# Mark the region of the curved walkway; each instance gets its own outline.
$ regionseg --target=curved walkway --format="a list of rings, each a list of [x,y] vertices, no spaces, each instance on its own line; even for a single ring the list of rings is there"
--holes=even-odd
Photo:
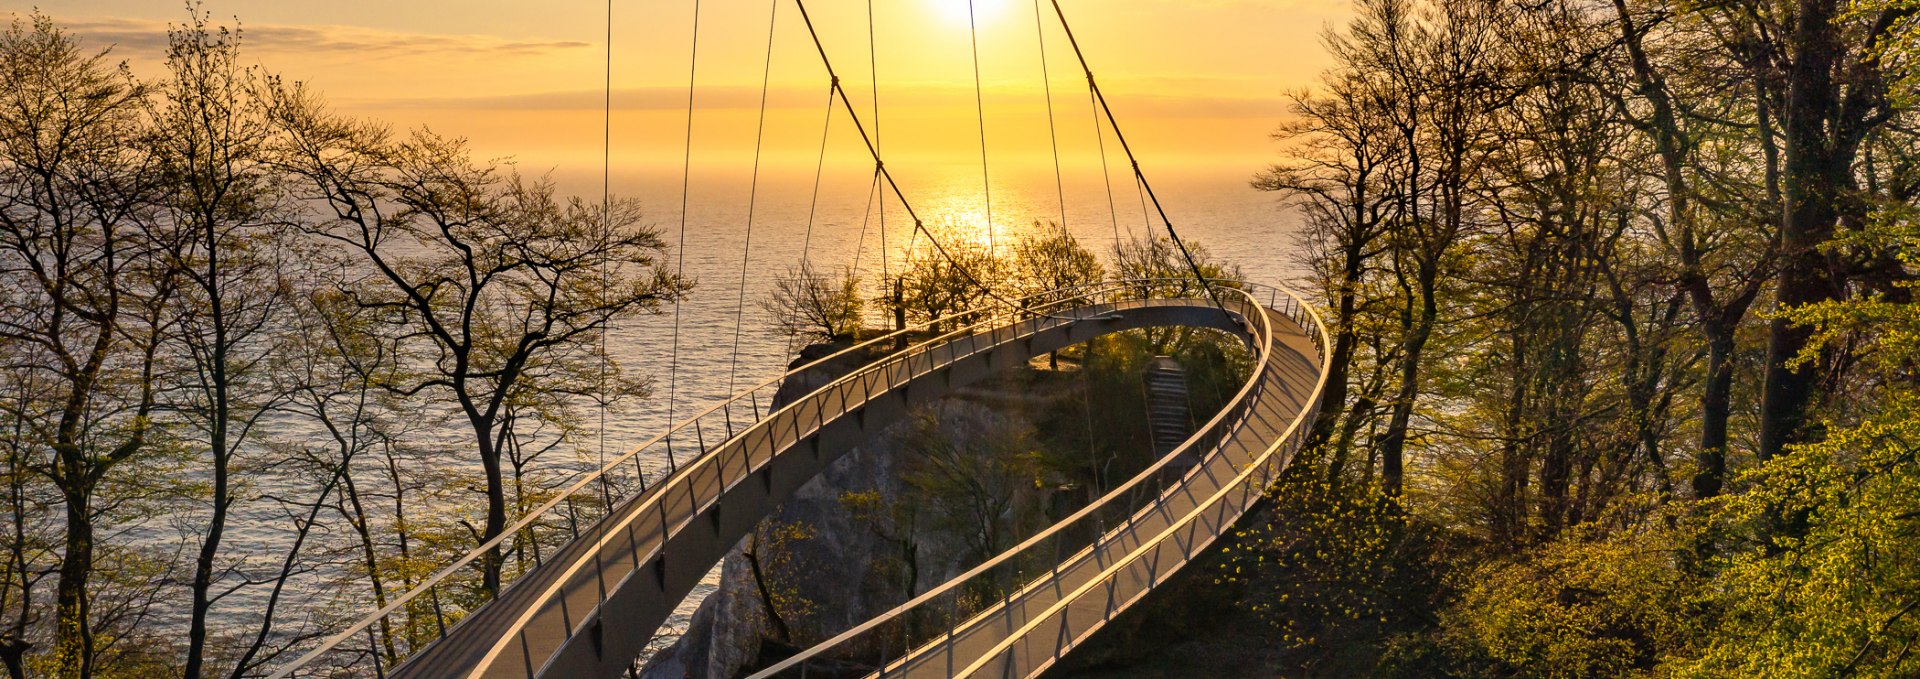
[[[1316,398],[1320,334],[1303,329],[1319,320],[1287,293],[1222,288],[1226,311],[1201,298],[1145,299],[1163,282],[1129,282],[1053,293],[1033,310],[988,318],[884,357],[761,417],[755,401],[752,422],[619,504],[562,548],[390,673],[396,677],[614,677],[623,674],[672,610],[722,555],[781,501],[846,451],[907,414],[910,408],[1038,355],[1124,329],[1169,326],[1209,327],[1242,335],[1256,350],[1256,372],[1226,410],[1178,451],[1205,451],[1204,462],[1167,487],[1145,481],[1164,478],[1165,462],[1023,546],[1029,551],[1049,538],[1060,566],[887,669],[944,676],[992,658],[1007,657],[1011,667],[1041,667],[1031,641],[1044,622],[1058,618],[1079,637],[1124,607],[1232,524],[1258,490],[1251,482],[1276,470],[1275,453],[1296,437]],[[323,659],[347,649],[347,639],[373,636],[372,626],[434,585],[483,553],[477,550],[274,676],[382,673],[377,653],[362,652],[357,663]],[[1088,549],[1059,560],[1066,525],[1111,515],[1117,507],[1125,519]],[[1090,588],[1106,582],[1106,605],[1089,619]],[[1015,583],[994,570],[1015,562],[1000,557],[974,573]],[[755,392],[749,389],[721,410],[731,430],[734,403]],[[809,655],[795,658],[796,677],[808,669]],[[862,628],[885,631],[888,615]],[[602,477],[644,446],[601,469]],[[1178,544],[1180,558],[1166,558],[1167,545]],[[883,635],[878,662],[890,660]],[[1072,644],[1048,645],[1055,656]]]
[[[850,631],[752,675],[752,679],[867,675],[889,677],[1036,676],[1183,566],[1233,526],[1297,450],[1316,411],[1325,376],[1317,317],[1309,313],[1293,318],[1279,310],[1266,309],[1275,342],[1242,400],[1247,407],[1214,437],[1206,427],[1180,449],[1185,452],[1204,445],[1202,462],[1169,484],[1143,484],[1157,495],[1105,530],[1087,546],[1062,557],[1057,545],[1046,545],[1048,535],[1077,521],[1077,516],[993,560],[1001,563],[1052,564],[1025,578],[988,563]],[[902,623],[917,619],[927,631],[919,637],[904,631]],[[983,604],[976,603],[981,593],[995,593]]]

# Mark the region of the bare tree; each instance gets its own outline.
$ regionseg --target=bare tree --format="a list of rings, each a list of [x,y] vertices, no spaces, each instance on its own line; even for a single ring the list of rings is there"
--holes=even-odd
[[[97,509],[94,495],[108,475],[146,450],[154,433],[159,352],[177,282],[165,257],[172,234],[157,226],[151,211],[157,184],[149,157],[139,150],[146,136],[140,113],[145,92],[124,70],[109,66],[104,52],[90,54],[38,13],[25,22],[17,19],[0,38],[0,341],[11,347],[0,355],[38,357],[7,368],[32,374],[36,388],[24,401],[5,403],[8,417],[21,420],[50,458],[31,467],[50,478],[64,506],[65,522],[55,595],[53,670],[60,677],[91,677],[97,652],[89,580],[95,569]]]
[[[690,285],[656,262],[664,246],[656,230],[641,226],[638,202],[616,199],[604,210],[581,201],[556,199],[552,185],[471,161],[462,142],[421,131],[396,139],[382,127],[335,118],[299,89],[280,89],[272,109],[287,138],[283,161],[323,212],[307,228],[309,235],[352,252],[351,277],[340,284],[359,304],[387,313],[386,322],[402,327],[411,357],[423,365],[421,379],[392,387],[407,395],[433,390],[449,395],[466,424],[485,475],[486,517],[472,537],[481,544],[500,534],[509,519],[503,460],[513,428],[505,426],[512,402],[531,391],[568,389],[568,378],[592,373],[577,364],[601,358],[590,349],[593,337],[611,322],[656,310],[685,293]],[[480,560],[485,593],[499,592],[502,557],[497,548]]]
[[[232,506],[238,500],[232,477],[236,457],[252,440],[258,423],[280,398],[266,368],[279,340],[272,331],[283,310],[285,251],[275,222],[283,216],[278,178],[264,162],[271,130],[256,92],[262,79],[239,63],[240,32],[210,25],[208,15],[191,7],[189,23],[169,30],[168,77],[155,85],[147,114],[153,124],[151,148],[166,188],[163,218],[182,235],[169,263],[184,278],[174,339],[179,344],[192,377],[171,392],[166,407],[181,413],[188,428],[196,431],[211,464],[211,506],[189,585],[192,597],[183,677],[196,678],[205,674],[212,596]]]
[[[993,296],[998,290],[987,286],[1005,286],[1008,262],[989,249],[985,243],[973,240],[955,230],[933,228],[933,238],[938,239],[944,251],[929,243],[924,243],[910,251],[895,281],[897,288],[893,297],[880,299],[877,303],[910,323],[936,323],[950,316],[971,311],[993,303]]]
[[[1347,408],[1347,383],[1359,339],[1357,324],[1366,279],[1379,253],[1396,200],[1389,165],[1400,160],[1405,150],[1380,109],[1380,98],[1370,94],[1380,86],[1370,81],[1380,75],[1348,65],[1327,75],[1324,93],[1317,97],[1302,93],[1293,97],[1294,120],[1282,125],[1273,137],[1291,142],[1289,160],[1274,164],[1253,179],[1254,188],[1282,193],[1313,226],[1299,233],[1308,263],[1323,293],[1333,301],[1334,344],[1329,357],[1329,375],[1322,407],[1307,446],[1312,447],[1328,441]],[[1329,476],[1337,480],[1345,468],[1348,445],[1335,445],[1329,459]],[[1329,43],[1338,44],[1339,35],[1328,35]]]
[[[762,301],[761,307],[769,317],[776,332],[787,337],[808,341],[830,342],[853,339],[861,329],[863,303],[859,290],[860,278],[849,270],[834,274],[817,273],[805,264],[774,278],[774,288],[768,300]]]

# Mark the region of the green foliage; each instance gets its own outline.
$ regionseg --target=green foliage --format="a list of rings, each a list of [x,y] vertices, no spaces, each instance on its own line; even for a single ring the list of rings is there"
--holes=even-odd
[[[1920,616],[1912,615],[1920,602],[1920,503],[1920,462],[1915,456],[1920,427],[1920,399],[1912,392],[1888,396],[1881,410],[1864,423],[1834,433],[1824,442],[1771,462],[1750,476],[1756,490],[1732,499],[1728,517],[1759,532],[1776,510],[1806,512],[1808,527],[1804,538],[1781,538],[1776,545],[1755,545],[1730,557],[1711,592],[1724,611],[1716,640],[1697,658],[1679,665],[1677,675],[1701,677],[1817,677],[1840,676],[1905,677],[1920,671],[1920,661],[1910,651],[1920,633]]]
[[[1057,225],[1035,223],[1033,233],[1023,238],[1014,245],[1012,255],[1014,272],[1018,278],[1018,292],[1023,297],[1100,282],[1104,277],[1104,270],[1097,256],[1081,245],[1073,236]]]
[[[1855,0],[1850,3],[1850,13],[1862,18],[1890,17],[1892,26],[1873,52],[1883,69],[1900,85],[1889,89],[1895,100],[1903,106],[1912,107],[1920,104],[1920,3],[1915,0]]]
[[[1816,336],[1801,360],[1810,360],[1824,347],[1847,345],[1862,359],[1859,371],[1869,378],[1867,388],[1835,400],[1831,413],[1858,412],[1855,422],[1827,419],[1828,438],[1766,463],[1745,479],[1753,490],[1727,500],[1725,520],[1747,533],[1775,537],[1730,555],[1712,593],[1725,614],[1718,637],[1699,657],[1678,667],[1681,676],[1722,677],[1914,676],[1920,663],[1911,650],[1920,633],[1920,493],[1920,384],[1912,371],[1920,362],[1920,304],[1904,299],[1919,286],[1906,281],[1887,294],[1869,295],[1788,310],[1787,319],[1813,327]],[[1885,214],[1873,228],[1841,243],[1889,254],[1910,270],[1920,264],[1920,225],[1909,214]],[[1783,517],[1804,530],[1778,530]]]
[[[1483,563],[1460,574],[1460,599],[1442,615],[1442,644],[1459,657],[1484,659],[1486,664],[1522,677],[1617,677],[1652,676],[1658,662],[1695,636],[1697,622],[1686,605],[1696,583],[1675,564],[1691,543],[1684,533],[1659,527],[1654,526],[1597,537],[1570,536],[1509,557]]]
[[[1149,333],[1142,330],[1108,334],[1062,353],[1078,361],[1069,397],[1049,401],[1036,420],[1036,435],[1041,441],[1038,463],[1069,483],[1093,492],[1111,488],[1154,462],[1148,421],[1144,375],[1155,355],[1169,355],[1186,369],[1190,408],[1197,425],[1203,425],[1245,385],[1252,368],[1252,357],[1234,337],[1214,332]]]
[[[1019,518],[1034,519],[1036,512],[1014,512],[1015,504],[1022,499],[1021,490],[1036,487],[1039,476],[1033,431],[1004,422],[986,431],[973,431],[942,419],[938,408],[916,412],[904,443],[910,456],[904,478],[916,495],[908,500],[926,508],[930,525],[959,537],[973,559],[984,561],[1030,532],[1031,527]]]
[[[1442,584],[1439,575],[1446,572],[1444,532],[1433,526],[1410,524],[1407,517],[1372,484],[1330,483],[1318,450],[1306,451],[1267,494],[1266,520],[1240,534],[1215,578],[1217,583],[1239,589],[1241,603],[1277,632],[1276,642],[1310,665],[1328,666],[1337,673],[1358,674],[1371,672],[1378,659],[1364,649],[1423,626],[1419,616],[1433,605]]]
[[[1203,294],[1195,277],[1196,272],[1212,282],[1231,283],[1245,278],[1238,266],[1215,258],[1205,246],[1197,242],[1186,241],[1184,253],[1169,237],[1142,239],[1115,243],[1112,255],[1114,275],[1119,280],[1154,280],[1158,283],[1142,287],[1142,295],[1172,297]]]
[[[896,288],[875,301],[892,314],[898,306],[908,323],[932,322],[993,304],[988,286],[1001,285],[1008,276],[1010,263],[982,242],[975,241],[957,227],[929,227],[931,238],[923,239],[908,253],[903,269],[894,282]]]

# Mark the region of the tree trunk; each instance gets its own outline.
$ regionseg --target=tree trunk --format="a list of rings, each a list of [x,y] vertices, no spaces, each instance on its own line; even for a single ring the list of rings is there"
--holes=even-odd
[[[1334,345],[1329,357],[1328,372],[1319,413],[1303,447],[1308,449],[1320,446],[1329,440],[1343,415],[1348,391],[1348,378],[1352,356],[1357,339],[1353,318],[1357,304],[1356,297],[1362,271],[1362,253],[1357,251],[1358,245],[1347,248],[1336,309]],[[1329,475],[1335,483],[1344,465],[1347,451],[1343,447],[1335,449],[1329,457]]]
[[[1785,150],[1782,176],[1785,210],[1780,239],[1780,269],[1775,290],[1782,310],[1841,298],[1840,280],[1819,247],[1832,238],[1838,213],[1837,204],[1850,158],[1839,152],[1829,137],[1829,127],[1838,104],[1832,76],[1840,52],[1833,19],[1839,4],[1833,0],[1798,0],[1794,31],[1790,41],[1792,57],[1784,118]],[[1770,324],[1765,381],[1762,395],[1759,458],[1764,461],[1780,456],[1788,446],[1820,438],[1808,417],[1823,370],[1823,361],[1811,361],[1792,368],[1787,365],[1808,346],[1813,328],[1796,324],[1789,318],[1775,318]]]
[[[788,624],[776,609],[772,594],[767,584],[757,552],[758,538],[757,533],[752,541],[753,549],[743,550],[742,555],[748,563],[764,611],[774,629],[778,642],[792,644],[793,637]]]
[[[1532,462],[1530,450],[1521,444],[1529,434],[1523,430],[1527,425],[1526,409],[1532,385],[1526,328],[1516,325],[1511,331],[1509,370],[1511,384],[1504,413],[1505,422],[1500,453],[1500,484],[1497,496],[1492,499],[1491,533],[1495,544],[1507,548],[1517,548],[1524,540]]]
[[[24,656],[31,646],[27,642],[15,639],[0,643],[0,662],[5,665],[9,679],[25,679]]]
[[[1403,482],[1403,453],[1408,429],[1419,389],[1421,356],[1437,318],[1437,304],[1434,299],[1435,275],[1424,262],[1421,274],[1421,309],[1405,341],[1399,368],[1400,382],[1392,407],[1391,415],[1387,429],[1382,435],[1379,446],[1382,490],[1388,497],[1399,497]]]
[[[226,353],[227,344],[226,319],[219,287],[219,247],[213,228],[207,228],[208,268],[204,288],[208,294],[209,317],[214,335],[206,370],[212,391],[212,411],[209,423],[209,446],[213,461],[212,513],[196,561],[191,587],[192,597],[187,657],[183,675],[187,679],[197,679],[202,675],[208,629],[207,620],[211,604],[209,595],[213,582],[213,571],[223,537],[229,507],[231,450],[228,445],[228,421],[230,410]]]
[[[69,459],[67,469],[62,471],[67,477],[69,488],[65,494],[66,514],[66,536],[56,584],[56,624],[54,644],[54,662],[56,674],[61,679],[91,679],[94,652],[88,596],[88,582],[93,566],[93,527],[90,509],[90,491],[84,480],[70,478],[80,473],[78,455],[62,454]]]
[[[1733,382],[1732,361],[1734,338],[1730,329],[1719,328],[1716,324],[1708,324],[1704,331],[1708,336],[1708,370],[1701,402],[1701,435],[1692,487],[1696,499],[1710,498],[1718,494],[1724,486],[1730,412],[1730,394]]]
[[[369,521],[350,468],[344,470],[342,476],[344,496],[348,504],[348,522],[360,541],[360,557],[367,572],[375,609],[384,608],[388,601],[385,581],[380,569],[380,563],[369,525]],[[391,667],[396,661],[398,654],[393,642],[392,632],[388,617],[384,616],[379,619],[377,634],[380,648],[375,651],[384,654],[385,666]]]
[[[491,425],[476,418],[473,424],[486,478],[487,512],[483,531],[479,537],[479,543],[483,544],[504,532],[506,520],[506,496],[500,450],[494,443]],[[487,551],[480,561],[483,571],[483,588],[489,599],[497,597],[500,590],[503,566],[501,548],[497,545]]]

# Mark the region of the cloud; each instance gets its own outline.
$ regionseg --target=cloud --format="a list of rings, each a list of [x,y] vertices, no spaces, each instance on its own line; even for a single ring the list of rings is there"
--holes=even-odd
[[[382,108],[496,111],[543,111],[600,110],[606,94],[600,90],[567,90],[517,94],[456,97],[419,97],[342,100],[363,105],[374,105]],[[613,108],[624,111],[681,110],[686,106],[687,93],[684,87],[615,88],[611,96]],[[760,101],[759,86],[701,86],[697,93],[696,104],[703,109],[749,109],[757,107]],[[818,89],[774,86],[767,92],[768,106],[774,108],[792,108],[809,104],[819,107],[823,93]]]
[[[1272,119],[1286,111],[1286,100],[1277,94],[1261,96],[1266,88],[1249,86],[1245,81],[1220,79],[1238,88],[1214,91],[1247,92],[1240,96],[1190,93],[1165,93],[1171,88],[1149,88],[1113,96],[1117,114],[1169,118],[1247,118]],[[389,98],[342,101],[372,108],[489,111],[599,111],[605,94],[599,90],[572,90],[494,96]],[[881,96],[889,108],[916,108],[961,111],[971,115],[974,93],[969,85],[922,84],[894,88]],[[612,94],[612,106],[619,111],[679,111],[686,107],[686,89],[679,87],[617,88]],[[701,86],[696,95],[696,106],[703,110],[752,110],[760,104],[760,92],[757,86]],[[770,109],[812,109],[822,106],[822,93],[815,87],[775,86],[766,93]],[[1010,107],[1040,108],[1044,103],[1039,86],[997,87],[987,91],[989,108]],[[1055,93],[1055,106],[1085,106],[1084,94]],[[855,95],[855,105],[864,115],[867,109],[862,97]],[[1183,85],[1194,86],[1198,79],[1179,79]]]
[[[591,47],[588,42],[511,40],[495,36],[410,33],[339,25],[242,24],[240,28],[247,51],[306,55],[329,54],[377,59],[457,53],[484,53],[529,56]],[[114,45],[116,52],[143,55],[163,54],[167,47],[170,22],[121,18],[60,18],[57,23],[87,44],[99,46]]]

